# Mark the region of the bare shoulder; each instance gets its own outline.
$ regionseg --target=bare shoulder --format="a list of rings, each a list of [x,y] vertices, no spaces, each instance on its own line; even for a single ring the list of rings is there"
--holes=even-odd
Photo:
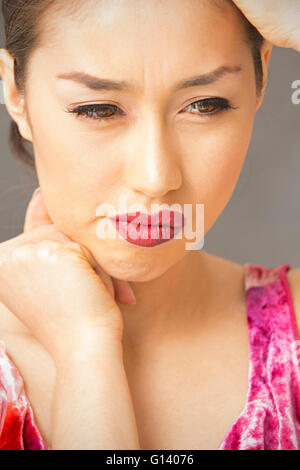
[[[28,329],[10,310],[0,301],[0,340],[1,338],[1,332],[9,333],[14,334],[12,333],[19,334],[28,334],[30,333]]]
[[[287,271],[287,278],[289,283],[292,299],[295,314],[296,326],[297,326],[298,338],[300,337],[300,268],[294,268]]]

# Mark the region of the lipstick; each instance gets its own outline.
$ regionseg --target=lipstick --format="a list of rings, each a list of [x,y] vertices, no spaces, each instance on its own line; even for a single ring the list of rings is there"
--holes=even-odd
[[[184,215],[177,211],[163,210],[152,214],[147,214],[139,212],[120,214],[109,218],[109,219],[116,229],[125,240],[135,245],[145,247],[153,247],[171,240],[184,227]]]

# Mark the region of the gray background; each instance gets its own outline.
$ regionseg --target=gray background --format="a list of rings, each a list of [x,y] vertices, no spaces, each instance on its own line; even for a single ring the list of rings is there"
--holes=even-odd
[[[293,104],[291,98],[293,91],[291,85],[296,80],[300,80],[300,54],[293,50],[274,47],[270,64],[268,85],[264,102],[256,117],[254,131],[248,153],[240,178],[230,201],[217,221],[205,237],[203,250],[239,263],[251,263],[262,264],[269,267],[288,262],[292,268],[300,267],[300,190],[299,186],[300,164],[300,105]],[[15,160],[8,146],[8,136],[10,117],[4,104],[0,104],[0,242],[10,239],[22,233],[26,207],[38,182],[32,171],[26,168]],[[0,47],[4,47],[2,17],[0,23]]]

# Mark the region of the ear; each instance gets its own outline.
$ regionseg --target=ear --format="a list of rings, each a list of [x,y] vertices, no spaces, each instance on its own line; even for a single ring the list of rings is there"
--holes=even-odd
[[[23,138],[32,142],[32,134],[27,120],[24,96],[17,88],[14,76],[14,59],[6,49],[0,49],[0,74],[3,81],[4,100],[7,110],[11,117],[16,123],[18,125],[19,131]]]
[[[264,96],[268,79],[268,68],[271,55],[271,54],[273,47],[272,43],[266,40],[265,40],[262,46],[261,51],[261,55],[263,74],[263,84],[261,92],[259,96],[258,95],[256,110],[257,112],[260,107],[263,101]]]

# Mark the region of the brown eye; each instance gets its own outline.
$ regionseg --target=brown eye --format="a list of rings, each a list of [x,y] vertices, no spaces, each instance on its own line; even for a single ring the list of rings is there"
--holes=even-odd
[[[200,104],[198,108],[202,113],[210,113],[216,110],[217,109],[216,106],[212,105],[214,104],[210,102],[204,103],[200,103]]]
[[[190,112],[194,114],[215,114],[221,111],[231,109],[236,109],[231,105],[227,99],[223,98],[206,98],[208,99],[199,100],[190,104],[189,106],[185,108],[185,111]]]
[[[116,106],[111,104],[94,104],[90,105],[85,105],[79,106],[67,112],[73,114],[77,117],[81,116],[88,119],[100,121],[103,120],[110,120],[114,119],[119,115],[125,114]]]

